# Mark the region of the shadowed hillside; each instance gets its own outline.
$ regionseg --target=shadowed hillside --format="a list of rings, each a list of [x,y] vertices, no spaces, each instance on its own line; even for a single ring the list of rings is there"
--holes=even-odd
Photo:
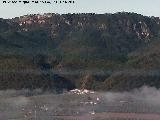
[[[79,88],[84,87],[88,89],[99,90],[128,90],[146,85],[155,86],[159,88],[159,82],[160,76],[159,72],[160,58],[159,50],[160,42],[160,19],[157,17],[149,17],[134,13],[130,13],[122,12],[124,13],[106,14],[96,14],[92,13],[84,14],[63,14],[61,15],[52,13],[48,13],[41,15],[37,14],[27,15],[10,19],[0,19],[0,89],[14,89],[31,88],[29,89],[41,88],[45,90],[53,90],[60,91],[72,89],[76,87]]]

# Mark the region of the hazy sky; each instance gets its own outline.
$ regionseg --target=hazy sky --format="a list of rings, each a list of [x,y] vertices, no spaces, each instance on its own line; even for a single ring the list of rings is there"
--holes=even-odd
[[[0,0],[0,17],[7,18],[15,17],[17,16],[29,14],[46,13],[50,12],[57,13],[83,13],[89,12],[100,13],[112,13],[125,11],[128,12],[134,12],[149,16],[156,16],[160,17],[160,0],[75,0],[75,4],[53,4],[49,5],[40,3],[41,4],[32,4],[34,3],[23,5],[25,4],[20,3],[14,4],[3,4],[2,1],[4,0]],[[53,0],[48,0],[51,1],[55,1]]]

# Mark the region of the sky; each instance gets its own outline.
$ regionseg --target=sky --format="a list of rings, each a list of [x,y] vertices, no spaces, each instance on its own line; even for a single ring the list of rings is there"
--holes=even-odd
[[[67,13],[107,13],[124,12],[122,11],[129,12],[133,12],[148,16],[155,16],[160,17],[160,0],[75,0],[75,3],[69,4],[45,4],[41,3],[37,4],[31,3],[27,4],[19,3],[14,4],[12,3],[3,3],[4,0],[0,0],[0,18],[9,18],[18,17],[23,15],[32,14],[54,13],[64,14]],[[48,0],[52,2],[56,0]],[[5,0],[8,1],[10,0]],[[29,0],[31,1],[33,0]]]

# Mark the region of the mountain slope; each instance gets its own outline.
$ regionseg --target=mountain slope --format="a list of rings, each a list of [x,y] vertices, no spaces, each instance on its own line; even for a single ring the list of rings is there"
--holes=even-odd
[[[143,72],[148,75],[148,71],[159,69],[159,52],[160,26],[160,19],[157,17],[149,17],[134,13],[130,13],[122,12],[124,13],[106,14],[96,14],[92,13],[84,14],[62,14],[62,15],[51,13],[41,15],[37,14],[27,15],[11,19],[0,19],[0,59],[3,64],[0,65],[1,70],[1,89],[14,88],[18,89],[25,88],[36,88],[53,89],[57,86],[62,89],[70,89],[76,87],[80,87],[85,82],[85,87],[89,89],[102,90],[129,90],[146,84],[158,87],[156,83],[159,83],[159,73],[150,77],[144,77]],[[55,82],[56,78],[59,80],[58,85]],[[88,75],[89,80],[84,80]],[[24,73],[20,75],[21,71],[25,71]],[[129,74],[134,72],[134,76]],[[54,78],[54,75],[59,77]],[[53,86],[49,85],[52,83]]]

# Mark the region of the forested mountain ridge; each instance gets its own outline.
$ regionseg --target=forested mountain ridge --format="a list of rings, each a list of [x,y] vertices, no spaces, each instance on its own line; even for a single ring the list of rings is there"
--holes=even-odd
[[[0,83],[1,81],[0,89],[14,88],[18,89],[25,88],[29,88],[33,89],[37,88],[50,89],[71,89],[75,87],[81,87],[82,83],[86,83],[85,87],[89,89],[100,90],[128,90],[145,85],[160,87],[157,83],[159,83],[160,74],[153,75],[149,77],[148,71],[153,70],[158,70],[160,66],[159,62],[160,56],[158,47],[160,43],[160,19],[157,17],[149,17],[134,13],[121,12],[123,13],[107,14],[82,13],[80,14],[62,14],[62,15],[51,13],[47,13],[42,15],[38,14],[27,15],[10,19],[0,19],[0,43],[1,78]],[[20,75],[19,71],[26,71]],[[33,70],[33,73],[28,72],[28,70]],[[129,74],[135,72],[134,76]],[[142,71],[141,74],[137,71]]]

